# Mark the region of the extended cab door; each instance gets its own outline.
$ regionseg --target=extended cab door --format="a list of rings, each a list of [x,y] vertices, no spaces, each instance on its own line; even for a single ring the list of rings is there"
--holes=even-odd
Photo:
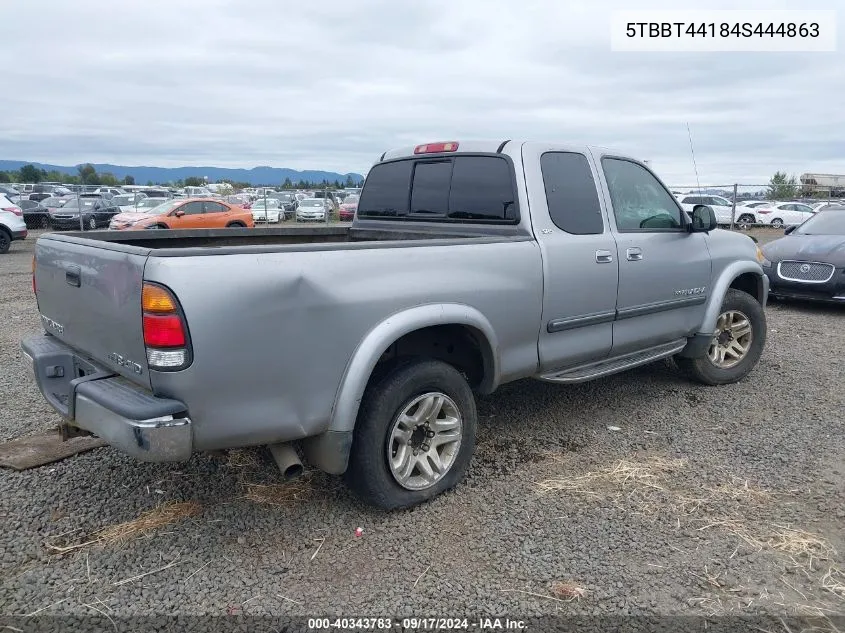
[[[711,261],[705,233],[688,233],[689,218],[662,182],[643,165],[635,161],[593,151],[596,164],[600,165],[605,198],[610,204],[619,264],[619,283],[616,319],[613,329],[613,356],[646,349],[653,346],[678,340],[696,332],[702,321],[705,302],[710,291]]]
[[[601,359],[608,355],[612,346],[612,331],[617,297],[618,269],[616,246],[599,193],[599,178],[590,156],[582,151],[561,146],[525,143],[522,151],[534,232],[542,253],[544,285],[543,309],[538,348],[541,371],[547,371]]]

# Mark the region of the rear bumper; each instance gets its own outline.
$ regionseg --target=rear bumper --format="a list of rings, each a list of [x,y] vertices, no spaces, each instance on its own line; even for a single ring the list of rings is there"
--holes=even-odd
[[[156,397],[95,363],[52,336],[40,335],[24,339],[21,346],[24,353],[32,362],[35,378],[44,397],[64,418],[66,425],[89,432],[103,439],[117,449],[141,461],[158,462],[186,461],[190,456],[193,448],[191,421],[185,405],[177,400]]]
[[[26,238],[28,234],[27,229],[24,229],[16,231],[12,231],[12,241],[18,240],[22,240]]]

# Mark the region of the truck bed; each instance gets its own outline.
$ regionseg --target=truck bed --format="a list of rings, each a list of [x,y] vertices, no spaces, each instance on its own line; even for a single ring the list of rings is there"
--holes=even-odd
[[[468,228],[466,224],[452,226],[441,224],[436,226],[424,225],[396,228],[396,223],[367,222],[366,228],[352,225],[320,227],[278,227],[171,230],[105,231],[79,231],[49,234],[48,239],[79,243],[93,246],[92,242],[105,242],[104,247],[125,252],[154,251],[155,256],[165,257],[185,255],[222,254],[220,250],[233,253],[276,252],[280,250],[314,250],[320,246],[336,249],[344,245],[348,248],[369,248],[375,246],[372,242],[383,242],[385,247],[399,246],[408,241],[420,241],[428,245],[462,242],[481,243],[506,239],[531,239],[530,234],[518,227],[488,225]]]

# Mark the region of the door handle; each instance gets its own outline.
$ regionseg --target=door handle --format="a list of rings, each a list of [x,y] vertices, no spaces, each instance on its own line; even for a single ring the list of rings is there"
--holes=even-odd
[[[627,248],[626,254],[628,261],[641,261],[643,258],[642,249],[638,247]]]
[[[597,263],[610,263],[614,260],[611,252],[607,250],[597,250],[595,254],[595,259]]]

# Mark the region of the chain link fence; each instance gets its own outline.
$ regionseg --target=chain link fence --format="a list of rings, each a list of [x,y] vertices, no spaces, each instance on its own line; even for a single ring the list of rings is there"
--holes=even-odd
[[[795,185],[747,184],[734,184],[674,185],[669,187],[686,212],[691,212],[696,204],[705,204],[713,209],[719,224],[734,229],[743,229],[755,227],[781,228],[788,225],[799,224],[829,204],[842,204],[845,192],[815,185],[799,184]]]

